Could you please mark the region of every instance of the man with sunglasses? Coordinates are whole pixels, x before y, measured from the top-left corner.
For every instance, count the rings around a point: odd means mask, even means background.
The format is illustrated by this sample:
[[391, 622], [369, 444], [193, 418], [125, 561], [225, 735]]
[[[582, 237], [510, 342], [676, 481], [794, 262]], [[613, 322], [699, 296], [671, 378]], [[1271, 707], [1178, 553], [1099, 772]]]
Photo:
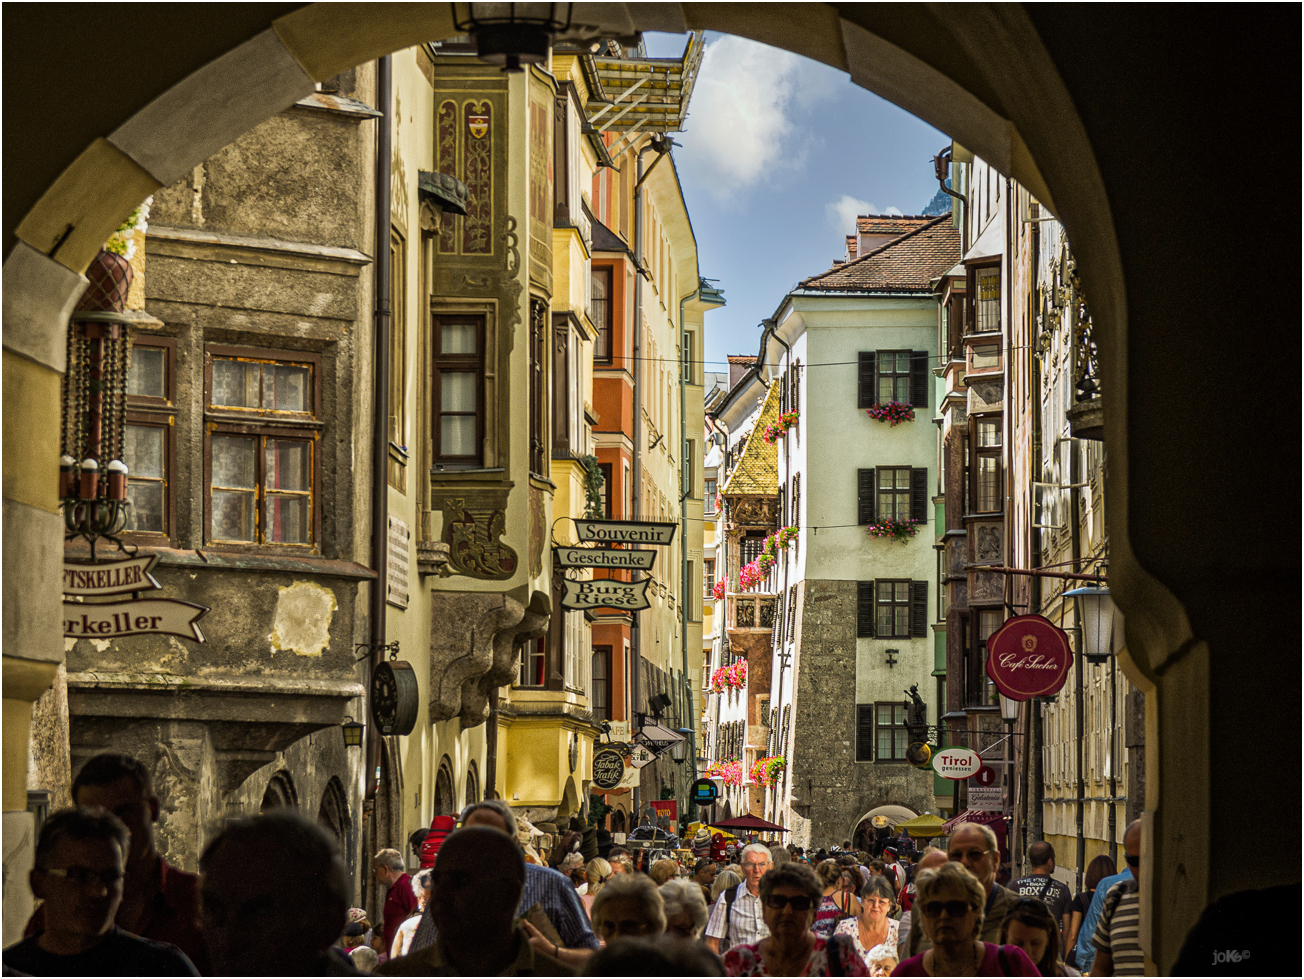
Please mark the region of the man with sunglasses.
[[1144, 975], [1144, 954], [1139, 945], [1139, 887], [1141, 824], [1139, 819], [1128, 826], [1123, 840], [1127, 867], [1120, 873], [1100, 881], [1079, 933], [1077, 945], [1077, 962], [1080, 969], [1093, 975]]
[[760, 893], [760, 880], [773, 866], [773, 857], [769, 849], [760, 844], [750, 844], [742, 851], [741, 864], [745, 881], [734, 888], [721, 893], [712, 909], [706, 930], [706, 946], [721, 956], [735, 945], [756, 943], [769, 936], [770, 932], [765, 923]]
[[49, 817], [41, 828], [29, 881], [33, 894], [44, 902], [43, 930], [6, 950], [3, 957], [5, 968], [34, 976], [198, 976], [191, 961], [177, 947], [133, 936], [113, 924], [122, 899], [130, 832], [120, 819], [100, 808], [82, 808], [60, 810]]
[[[978, 823], [962, 823], [951, 833], [947, 852], [949, 861], [960, 863], [975, 876], [986, 893], [985, 914], [979, 940], [999, 945], [1001, 930], [1007, 911], [1019, 899], [1016, 894], [996, 882], [996, 872], [1000, 862], [999, 845], [995, 834], [987, 825]], [[912, 916], [907, 947], [908, 956], [915, 956], [932, 946], [923, 930], [920, 916]]]

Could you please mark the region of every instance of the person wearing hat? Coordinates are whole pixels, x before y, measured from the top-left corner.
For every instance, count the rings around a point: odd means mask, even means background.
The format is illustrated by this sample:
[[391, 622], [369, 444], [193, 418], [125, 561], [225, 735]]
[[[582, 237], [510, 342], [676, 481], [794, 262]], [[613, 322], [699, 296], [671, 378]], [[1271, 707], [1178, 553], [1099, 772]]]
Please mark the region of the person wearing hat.
[[456, 826], [456, 817], [449, 815], [439, 815], [434, 818], [430, 829], [422, 839], [418, 853], [420, 869], [428, 869], [434, 866], [436, 855], [446, 839]]
[[692, 838], [691, 847], [695, 859], [701, 859], [709, 857], [711, 848], [711, 835], [708, 829], [703, 826], [698, 829]]
[[900, 893], [906, 882], [906, 874], [904, 869], [898, 861], [898, 850], [894, 845], [884, 846], [881, 858], [885, 866], [885, 876], [891, 876], [896, 892]]

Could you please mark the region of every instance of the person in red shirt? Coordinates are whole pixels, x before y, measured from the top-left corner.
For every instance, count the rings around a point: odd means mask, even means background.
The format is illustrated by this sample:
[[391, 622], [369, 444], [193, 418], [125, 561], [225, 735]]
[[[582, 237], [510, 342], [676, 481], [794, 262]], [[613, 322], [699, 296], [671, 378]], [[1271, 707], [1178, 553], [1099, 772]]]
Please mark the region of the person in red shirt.
[[383, 849], [376, 854], [373, 863], [375, 879], [387, 889], [382, 912], [382, 934], [386, 951], [392, 946], [393, 938], [400, 924], [416, 910], [418, 901], [412, 889], [410, 875], [405, 872], [401, 854], [395, 849]]
[[[114, 922], [121, 929], [147, 939], [171, 944], [181, 949], [202, 972], [206, 972], [207, 957], [200, 926], [199, 876], [170, 866], [156, 850], [153, 829], [159, 815], [159, 801], [153, 792], [151, 775], [144, 764], [127, 754], [103, 753], [88, 760], [73, 781], [71, 793], [74, 804], [82, 807], [99, 806], [118, 817], [131, 832], [121, 901]], [[23, 931], [26, 937], [45, 930], [43, 908], [38, 908]]]

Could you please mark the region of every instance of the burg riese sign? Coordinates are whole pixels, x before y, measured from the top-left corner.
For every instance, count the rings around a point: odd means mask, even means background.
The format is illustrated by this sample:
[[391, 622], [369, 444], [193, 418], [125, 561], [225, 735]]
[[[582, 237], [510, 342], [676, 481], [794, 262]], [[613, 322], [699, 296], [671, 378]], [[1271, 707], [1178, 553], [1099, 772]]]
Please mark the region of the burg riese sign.
[[560, 606], [566, 610], [587, 610], [599, 608], [609, 608], [627, 611], [637, 611], [649, 608], [651, 604], [646, 595], [650, 580], [634, 582], [623, 582], [605, 579], [590, 581], [579, 581], [567, 579], [564, 583], [564, 592]]

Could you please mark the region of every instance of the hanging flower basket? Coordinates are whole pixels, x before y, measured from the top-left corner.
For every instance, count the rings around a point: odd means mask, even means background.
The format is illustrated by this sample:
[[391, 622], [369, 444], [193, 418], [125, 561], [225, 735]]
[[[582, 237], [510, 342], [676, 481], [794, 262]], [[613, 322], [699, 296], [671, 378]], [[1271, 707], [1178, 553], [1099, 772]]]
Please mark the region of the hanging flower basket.
[[738, 759], [717, 763], [710, 766], [705, 773], [707, 778], [722, 778], [726, 785], [737, 786], [742, 785], [743, 779], [742, 764]]
[[786, 759], [782, 756], [769, 756], [757, 760], [752, 766], [749, 773], [751, 780], [761, 786], [775, 785], [786, 766]]
[[762, 437], [767, 443], [773, 444], [785, 435], [787, 431], [798, 423], [799, 411], [791, 411], [782, 414], [777, 424], [766, 425], [762, 433]]
[[914, 409], [909, 403], [893, 400], [877, 403], [867, 409], [868, 416], [875, 420], [889, 422], [893, 428], [903, 421], [913, 421], [915, 416]]
[[921, 521], [909, 519], [881, 518], [875, 522], [868, 525], [867, 529], [870, 536], [881, 538], [889, 538], [905, 543], [914, 537], [918, 532]]
[[713, 673], [710, 688], [713, 693], [722, 693], [728, 690], [742, 690], [746, 683], [746, 660], [741, 660], [727, 667], [720, 667]]
[[724, 600], [726, 591], [726, 585], [725, 581], [721, 580], [715, 583], [712, 590], [712, 593], [716, 601]]
[[763, 583], [776, 562], [774, 558], [762, 554], [754, 560], [741, 568], [739, 572], [739, 581], [743, 590], [748, 590]]

